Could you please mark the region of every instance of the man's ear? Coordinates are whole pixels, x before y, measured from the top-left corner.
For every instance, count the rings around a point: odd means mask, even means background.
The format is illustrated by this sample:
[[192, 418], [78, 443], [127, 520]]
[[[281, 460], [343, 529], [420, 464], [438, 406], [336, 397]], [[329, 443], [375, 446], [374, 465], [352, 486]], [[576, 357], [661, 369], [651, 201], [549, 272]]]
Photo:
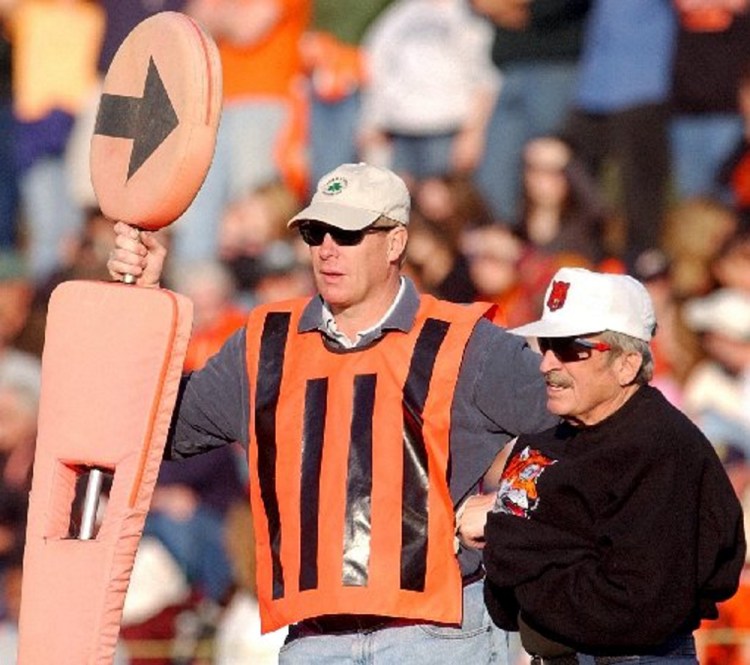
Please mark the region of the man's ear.
[[398, 262], [405, 253], [406, 245], [408, 238], [408, 232], [404, 226], [400, 225], [390, 231], [388, 238], [388, 258], [389, 262]]
[[638, 373], [643, 363], [643, 357], [641, 353], [634, 352], [623, 353], [616, 359], [618, 379], [621, 386], [626, 386], [632, 384]]

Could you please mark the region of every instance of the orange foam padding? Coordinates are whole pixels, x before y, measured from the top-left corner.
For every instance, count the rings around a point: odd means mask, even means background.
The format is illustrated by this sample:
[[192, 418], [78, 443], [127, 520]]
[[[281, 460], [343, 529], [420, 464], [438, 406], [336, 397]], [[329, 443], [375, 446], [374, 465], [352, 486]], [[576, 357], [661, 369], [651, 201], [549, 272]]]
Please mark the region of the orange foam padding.
[[[192, 302], [170, 291], [111, 283], [78, 281], [63, 283], [51, 294], [42, 362], [42, 385], [38, 433], [25, 553], [20, 626], [19, 665], [107, 665], [113, 662], [125, 594], [161, 460], [179, 383], [192, 321]], [[78, 472], [81, 468], [105, 468], [114, 474], [102, 524], [92, 540], [81, 540], [67, 535]]]
[[131, 31], [119, 47], [106, 74], [91, 145], [90, 164], [92, 182], [99, 206], [107, 217], [152, 230], [168, 225], [180, 216], [193, 200], [205, 177], [213, 156], [222, 103], [222, 78], [220, 57], [215, 42], [194, 20], [179, 12], [161, 12], [144, 20]]

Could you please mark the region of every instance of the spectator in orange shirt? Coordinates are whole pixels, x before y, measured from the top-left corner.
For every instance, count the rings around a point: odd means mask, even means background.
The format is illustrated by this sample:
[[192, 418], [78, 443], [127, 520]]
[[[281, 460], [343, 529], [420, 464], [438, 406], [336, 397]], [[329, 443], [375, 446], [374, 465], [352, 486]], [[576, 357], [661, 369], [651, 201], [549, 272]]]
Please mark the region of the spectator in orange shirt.
[[219, 349], [226, 339], [246, 322], [247, 312], [235, 302], [236, 287], [230, 272], [224, 265], [217, 261], [208, 261], [190, 266], [190, 270], [174, 271], [180, 273], [178, 278], [173, 281], [176, 290], [189, 297], [193, 303], [193, 328], [185, 359], [185, 371], [193, 371], [201, 368], [209, 357]]

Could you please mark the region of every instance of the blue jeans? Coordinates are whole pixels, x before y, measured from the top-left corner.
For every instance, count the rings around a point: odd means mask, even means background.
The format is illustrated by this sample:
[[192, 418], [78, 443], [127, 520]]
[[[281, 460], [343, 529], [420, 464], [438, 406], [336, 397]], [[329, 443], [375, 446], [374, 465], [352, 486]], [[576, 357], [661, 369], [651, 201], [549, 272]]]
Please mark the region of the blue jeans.
[[496, 218], [512, 223], [516, 221], [521, 194], [522, 151], [526, 143], [534, 137], [560, 131], [569, 111], [576, 73], [576, 62], [570, 61], [549, 63], [539, 61], [530, 63], [508, 63], [503, 70], [503, 84], [487, 131], [484, 156], [476, 174], [476, 183], [490, 206]]
[[173, 235], [172, 258], [178, 263], [211, 260], [217, 257], [219, 226], [228, 205], [257, 188], [281, 177], [274, 156], [275, 146], [288, 115], [288, 109], [285, 103], [280, 101], [267, 100], [225, 104], [218, 131], [213, 159], [203, 184], [189, 207], [173, 225]]
[[739, 114], [721, 113], [676, 115], [672, 118], [670, 128], [674, 181], [677, 196], [681, 198], [704, 195], [716, 196], [726, 202], [730, 201], [728, 188], [721, 185], [718, 181], [720, 170], [742, 140], [743, 126], [742, 118]]
[[[612, 665], [618, 664], [627, 665], [698, 665], [694, 637], [690, 634], [679, 636], [668, 641], [652, 655], [626, 656], [619, 658], [613, 658], [608, 661]], [[582, 654], [578, 654], [579, 665], [595, 665], [594, 657]]]
[[145, 520], [144, 535], [156, 538], [165, 546], [185, 574], [190, 584], [202, 592], [205, 596], [220, 603], [225, 598], [233, 582], [232, 565], [224, 545], [224, 525], [222, 517], [211, 509], [199, 507], [191, 517], [183, 521], [174, 519], [157, 511], [150, 512]]
[[451, 156], [456, 133], [445, 133], [445, 134], [429, 135], [422, 136], [397, 134], [392, 136], [392, 146], [393, 154], [391, 167], [395, 171], [419, 180], [431, 177], [438, 177], [452, 172]]
[[311, 90], [310, 105], [309, 159], [310, 177], [310, 184], [313, 191], [320, 178], [342, 164], [357, 161], [358, 153], [356, 142], [356, 135], [362, 96], [357, 91], [335, 102], [327, 102], [319, 98]]
[[483, 594], [483, 582], [479, 581], [464, 587], [463, 625], [459, 628], [441, 627], [430, 624], [418, 624], [357, 633], [309, 635], [290, 640], [281, 648], [278, 665], [453, 665], [457, 664], [474, 665], [508, 665], [508, 634], [494, 626], [484, 605]]
[[61, 248], [65, 241], [76, 240], [80, 235], [84, 225], [84, 212], [72, 197], [68, 185], [66, 164], [63, 156], [47, 155], [38, 158], [20, 177], [19, 182], [22, 206], [28, 234], [28, 261], [32, 276], [36, 281], [41, 282], [61, 266]]

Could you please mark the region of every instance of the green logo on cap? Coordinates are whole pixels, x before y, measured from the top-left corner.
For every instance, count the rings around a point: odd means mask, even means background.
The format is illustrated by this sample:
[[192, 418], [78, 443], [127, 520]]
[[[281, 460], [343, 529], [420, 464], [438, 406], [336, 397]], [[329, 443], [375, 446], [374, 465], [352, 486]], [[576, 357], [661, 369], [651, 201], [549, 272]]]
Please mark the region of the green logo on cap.
[[346, 179], [342, 177], [334, 177], [327, 181], [322, 189], [322, 193], [329, 195], [335, 195], [341, 193], [348, 184]]

